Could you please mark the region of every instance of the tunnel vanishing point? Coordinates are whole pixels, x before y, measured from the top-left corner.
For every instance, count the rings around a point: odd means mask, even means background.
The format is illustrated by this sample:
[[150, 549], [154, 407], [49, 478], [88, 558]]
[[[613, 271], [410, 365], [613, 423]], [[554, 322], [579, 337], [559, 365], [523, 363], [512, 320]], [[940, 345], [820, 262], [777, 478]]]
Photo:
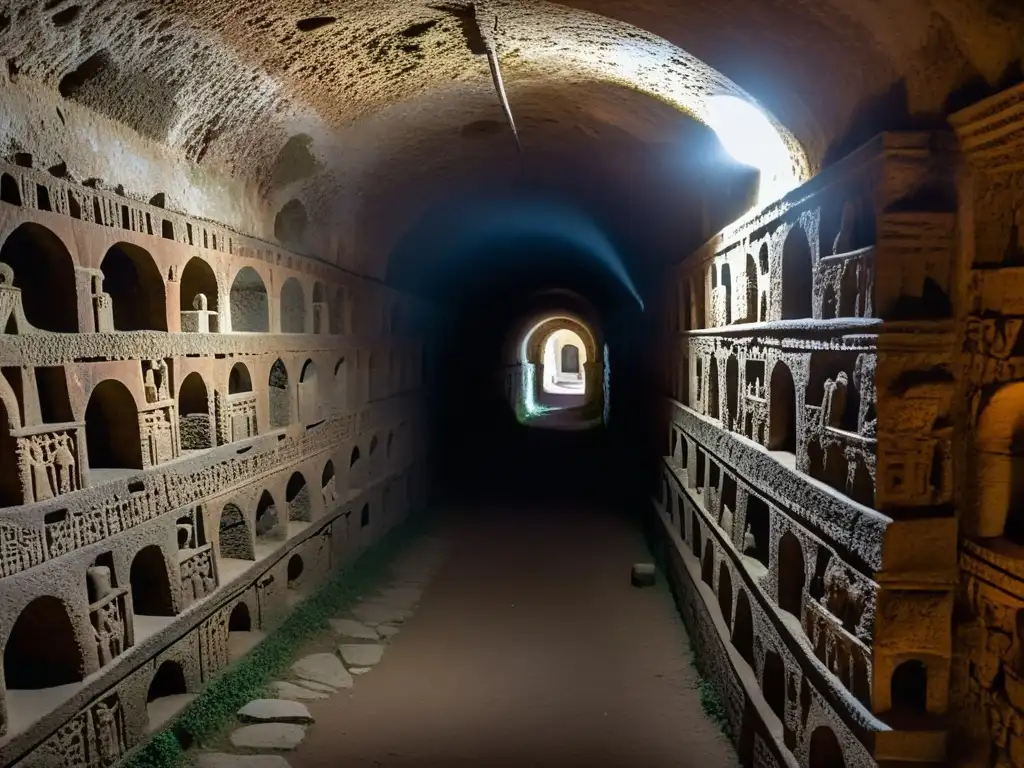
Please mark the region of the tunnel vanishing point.
[[28, 768], [108, 768], [127, 756], [232, 663], [275, 630], [303, 598], [437, 496], [437, 487], [525, 461], [480, 413], [514, 414], [509, 431], [551, 424], [599, 435], [622, 469], [597, 474], [636, 501], [718, 697], [740, 762], [753, 767], [1024, 766], [1024, 4], [1011, 0], [693, 0], [484, 0], [476, 1], [4, 0], [0, 23], [0, 764]]

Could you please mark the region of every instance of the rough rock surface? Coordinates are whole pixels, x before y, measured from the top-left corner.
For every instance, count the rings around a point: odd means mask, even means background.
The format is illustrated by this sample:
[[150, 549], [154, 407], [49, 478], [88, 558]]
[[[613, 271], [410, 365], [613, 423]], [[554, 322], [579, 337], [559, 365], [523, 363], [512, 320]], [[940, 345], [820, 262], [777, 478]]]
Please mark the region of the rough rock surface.
[[310, 689], [306, 685], [302, 685], [286, 681], [274, 681], [270, 687], [272, 692], [277, 696], [284, 699], [299, 700], [325, 700], [330, 696], [327, 693]]
[[279, 755], [238, 755], [226, 753], [201, 753], [197, 758], [197, 768], [289, 768], [289, 762]]
[[379, 636], [375, 629], [355, 620], [349, 619], [330, 619], [329, 624], [333, 632], [341, 637], [348, 638], [370, 640], [377, 640]]
[[305, 736], [305, 728], [299, 725], [280, 723], [264, 723], [253, 725], [247, 725], [232, 732], [230, 738], [231, 743], [235, 748], [247, 749], [291, 750], [300, 744]]
[[383, 655], [384, 647], [378, 644], [373, 644], [366, 643], [362, 644], [343, 644], [339, 646], [339, 651], [346, 665], [362, 667], [371, 667], [379, 663]]
[[296, 701], [283, 699], [259, 699], [250, 702], [244, 706], [237, 712], [237, 716], [240, 721], [250, 723], [291, 723], [305, 725], [313, 722], [313, 718], [306, 706]]
[[292, 670], [299, 678], [332, 686], [336, 688], [350, 688], [353, 683], [352, 678], [340, 660], [335, 655], [328, 653], [320, 653], [307, 656], [292, 665]]

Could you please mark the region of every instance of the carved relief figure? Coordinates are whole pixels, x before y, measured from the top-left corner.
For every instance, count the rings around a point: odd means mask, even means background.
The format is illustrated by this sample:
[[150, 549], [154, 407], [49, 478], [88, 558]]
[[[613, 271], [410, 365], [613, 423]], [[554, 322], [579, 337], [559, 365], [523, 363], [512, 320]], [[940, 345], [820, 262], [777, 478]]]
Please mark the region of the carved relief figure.
[[824, 393], [821, 412], [821, 426], [839, 428], [846, 405], [848, 378], [846, 372], [842, 371], [837, 374], [835, 379], [827, 379], [824, 386]]
[[36, 435], [18, 439], [18, 452], [21, 474], [23, 479], [26, 503], [41, 501], [79, 489], [73, 441], [68, 433], [62, 432], [53, 434]]

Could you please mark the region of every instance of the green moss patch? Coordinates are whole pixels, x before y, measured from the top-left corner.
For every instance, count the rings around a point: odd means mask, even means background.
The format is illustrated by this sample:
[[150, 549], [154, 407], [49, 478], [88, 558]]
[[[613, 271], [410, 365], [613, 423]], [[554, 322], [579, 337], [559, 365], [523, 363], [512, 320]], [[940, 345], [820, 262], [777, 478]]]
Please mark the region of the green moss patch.
[[204, 743], [220, 733], [232, 721], [238, 709], [266, 692], [268, 685], [293, 662], [302, 644], [328, 627], [328, 619], [338, 615], [357, 599], [384, 581], [388, 575], [388, 565], [402, 548], [429, 525], [429, 519], [422, 514], [388, 533], [381, 542], [365, 551], [350, 567], [341, 570], [292, 611], [282, 624], [243, 657], [228, 667], [202, 690], [194, 700], [163, 730], [138, 747], [121, 765], [125, 768], [180, 768], [188, 764], [185, 752], [192, 745]]

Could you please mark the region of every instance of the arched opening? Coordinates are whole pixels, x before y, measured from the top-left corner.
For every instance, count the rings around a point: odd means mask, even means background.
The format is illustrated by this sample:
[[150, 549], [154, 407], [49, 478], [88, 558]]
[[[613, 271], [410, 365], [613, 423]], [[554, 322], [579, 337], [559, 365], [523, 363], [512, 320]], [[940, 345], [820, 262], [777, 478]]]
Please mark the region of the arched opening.
[[4, 651], [4, 679], [7, 690], [37, 690], [76, 683], [83, 680], [84, 663], [73, 625], [64, 603], [54, 596], [43, 596], [35, 599], [21, 611], [8, 637]]
[[337, 407], [344, 409], [348, 409], [348, 366], [346, 358], [342, 357], [336, 364], [334, 371], [334, 384], [335, 400]]
[[358, 446], [354, 446], [351, 452], [350, 457], [350, 468], [355, 467], [360, 458], [360, 452]]
[[370, 508], [368, 503], [365, 503], [361, 509], [360, 514], [360, 527], [367, 527], [370, 523]]
[[702, 561], [701, 576], [702, 581], [710, 586], [713, 585], [714, 571], [714, 547], [713, 542], [709, 539], [704, 546]]
[[198, 257], [193, 257], [186, 264], [180, 275], [180, 311], [185, 312], [196, 310], [197, 298], [201, 295], [205, 297], [207, 310], [214, 312], [218, 312], [218, 287], [216, 277], [212, 268], [206, 261]]
[[228, 390], [228, 394], [238, 394], [252, 391], [252, 383], [249, 371], [246, 365], [242, 363], [236, 363], [232, 368], [229, 375]]
[[753, 631], [752, 614], [748, 597], [746, 591], [740, 588], [737, 593], [735, 618], [733, 622], [732, 637], [732, 643], [744, 660], [753, 667], [754, 663], [753, 646]]
[[272, 365], [268, 379], [269, 393], [269, 415], [271, 430], [284, 427], [291, 423], [291, 399], [288, 372], [282, 360], [278, 358]]
[[976, 477], [974, 487], [978, 489], [976, 496], [977, 535], [984, 538], [1003, 536], [1009, 541], [1024, 546], [1024, 382], [1015, 382], [1002, 387], [995, 392], [979, 416], [976, 441]]
[[255, 556], [253, 544], [253, 538], [244, 515], [240, 508], [232, 503], [227, 503], [221, 513], [219, 528], [219, 548], [221, 558], [229, 558], [243, 560], [254, 560]]
[[826, 726], [820, 726], [814, 730], [811, 736], [809, 749], [808, 768], [845, 768], [845, 763], [841, 747], [837, 738], [832, 730]]
[[542, 349], [542, 392], [555, 397], [544, 399], [543, 405], [550, 407], [575, 407], [583, 404], [586, 393], [584, 366], [588, 361], [586, 349], [582, 338], [574, 331], [568, 328], [561, 328], [551, 333], [544, 342]]
[[0, 175], [0, 201], [8, 203], [17, 206], [21, 206], [22, 204], [20, 189], [17, 180], [11, 175], [5, 173]]
[[304, 565], [302, 557], [296, 554], [289, 559], [287, 566], [287, 587], [291, 589], [296, 587], [299, 579], [304, 571]]
[[25, 223], [16, 228], [6, 239], [0, 249], [0, 262], [9, 265], [14, 271], [13, 285], [21, 290], [21, 300], [26, 320], [36, 328], [49, 331], [73, 333], [79, 330], [75, 271], [73, 259], [60, 238], [42, 226], [32, 223]]
[[719, 379], [717, 358], [713, 353], [710, 357], [708, 389], [708, 393], [707, 416], [714, 419], [719, 419], [721, 415], [719, 403]]
[[313, 290], [313, 333], [318, 334], [325, 333], [329, 324], [329, 308], [327, 304], [325, 287], [321, 281], [316, 281]]
[[275, 502], [269, 491], [263, 491], [257, 507], [255, 521], [255, 531], [258, 539], [268, 539], [279, 538], [284, 528], [282, 519], [276, 508]]
[[340, 335], [348, 333], [346, 317], [348, 306], [346, 299], [346, 292], [344, 287], [339, 287], [335, 294], [335, 299], [330, 309], [330, 333], [336, 335]]
[[738, 389], [739, 384], [738, 363], [735, 355], [731, 354], [727, 360], [726, 372], [727, 406], [726, 422], [725, 426], [730, 429], [738, 429], [740, 423]]
[[767, 568], [769, 563], [769, 540], [771, 516], [770, 509], [766, 502], [752, 494], [747, 494], [746, 527], [744, 534], [744, 547], [743, 554], [754, 558]]
[[132, 560], [130, 571], [131, 592], [135, 615], [140, 616], [175, 616], [166, 560], [159, 545], [148, 545], [139, 551]]
[[750, 322], [755, 322], [758, 318], [758, 274], [756, 265], [752, 254], [747, 252], [745, 266], [745, 297], [746, 305], [744, 317], [745, 321]]
[[911, 659], [900, 663], [892, 673], [890, 684], [892, 709], [903, 712], [926, 713], [927, 709], [928, 669], [924, 663], [918, 660]]
[[723, 559], [719, 567], [717, 596], [720, 609], [727, 626], [732, 626], [732, 618], [733, 596], [730, 570]]
[[799, 319], [812, 317], [812, 296], [813, 270], [811, 249], [805, 232], [802, 226], [796, 224], [788, 233], [783, 247], [782, 262], [782, 290], [781, 319]]
[[298, 397], [299, 419], [301, 423], [308, 425], [318, 422], [323, 418], [318, 386], [318, 377], [316, 367], [312, 360], [306, 360], [301, 370], [298, 390]]
[[260, 275], [252, 267], [243, 267], [235, 276], [229, 294], [229, 299], [231, 318], [231, 331], [236, 332], [254, 332], [265, 333], [270, 331], [269, 316], [269, 303], [266, 287]]
[[181, 449], [186, 450], [201, 450], [213, 447], [213, 433], [207, 389], [201, 375], [197, 372], [191, 372], [184, 380], [179, 390], [178, 402]]
[[[114, 379], [108, 379], [99, 383], [93, 390], [87, 405], [85, 418], [87, 445], [90, 469], [94, 471], [106, 469], [142, 469], [142, 451], [137, 407], [132, 394], [124, 384]], [[103, 475], [92, 479], [102, 482]]]
[[376, 451], [378, 444], [378, 439], [376, 435], [372, 435], [369, 447], [369, 454], [372, 459]]
[[304, 476], [299, 472], [294, 472], [290, 478], [286, 490], [286, 499], [288, 506], [289, 519], [308, 522], [312, 520], [312, 501], [309, 489]]
[[762, 674], [762, 692], [770, 708], [783, 723], [785, 723], [785, 705], [786, 701], [785, 678], [785, 666], [779, 654], [775, 650], [767, 649], [765, 653]]
[[279, 211], [275, 218], [274, 228], [275, 236], [280, 242], [293, 247], [303, 247], [308, 223], [306, 209], [302, 202], [293, 198], [286, 203]]
[[177, 662], [169, 660], [163, 662], [158, 669], [151, 682], [147, 694], [147, 704], [158, 699], [187, 693], [187, 686], [183, 670]]
[[321, 484], [323, 499], [328, 508], [337, 500], [337, 493], [335, 471], [334, 466], [332, 461], [328, 460], [323, 470], [321, 478]]
[[252, 631], [252, 624], [251, 615], [247, 604], [243, 602], [239, 602], [232, 610], [229, 616], [228, 627], [229, 633], [234, 632], [248, 632]]
[[776, 567], [778, 572], [778, 607], [800, 619], [802, 614], [803, 593], [806, 580], [804, 554], [800, 542], [792, 532], [788, 531], [780, 538]]
[[103, 290], [110, 296], [115, 331], [135, 331], [144, 330], [167, 331], [166, 293], [163, 278], [151, 255], [139, 246], [120, 242], [108, 250], [100, 266], [104, 277]]
[[297, 278], [291, 277], [282, 285], [280, 300], [280, 324], [282, 333], [305, 333], [306, 329], [305, 320], [305, 301], [304, 292], [301, 284]]
[[724, 321], [726, 325], [731, 324], [732, 320], [732, 290], [731, 269], [729, 263], [723, 263], [721, 271], [721, 275], [724, 298]]
[[147, 707], [148, 731], [153, 732], [163, 726], [194, 697], [188, 693], [184, 671], [178, 662], [166, 659], [159, 667], [150, 684], [147, 694]]
[[795, 385], [789, 368], [783, 361], [777, 361], [773, 367], [770, 382], [768, 395], [770, 404], [769, 417], [769, 431], [768, 450], [796, 453], [796, 413], [797, 415]]
[[572, 344], [568, 344], [562, 347], [561, 354], [561, 372], [567, 374], [580, 373], [580, 351], [578, 347]]

